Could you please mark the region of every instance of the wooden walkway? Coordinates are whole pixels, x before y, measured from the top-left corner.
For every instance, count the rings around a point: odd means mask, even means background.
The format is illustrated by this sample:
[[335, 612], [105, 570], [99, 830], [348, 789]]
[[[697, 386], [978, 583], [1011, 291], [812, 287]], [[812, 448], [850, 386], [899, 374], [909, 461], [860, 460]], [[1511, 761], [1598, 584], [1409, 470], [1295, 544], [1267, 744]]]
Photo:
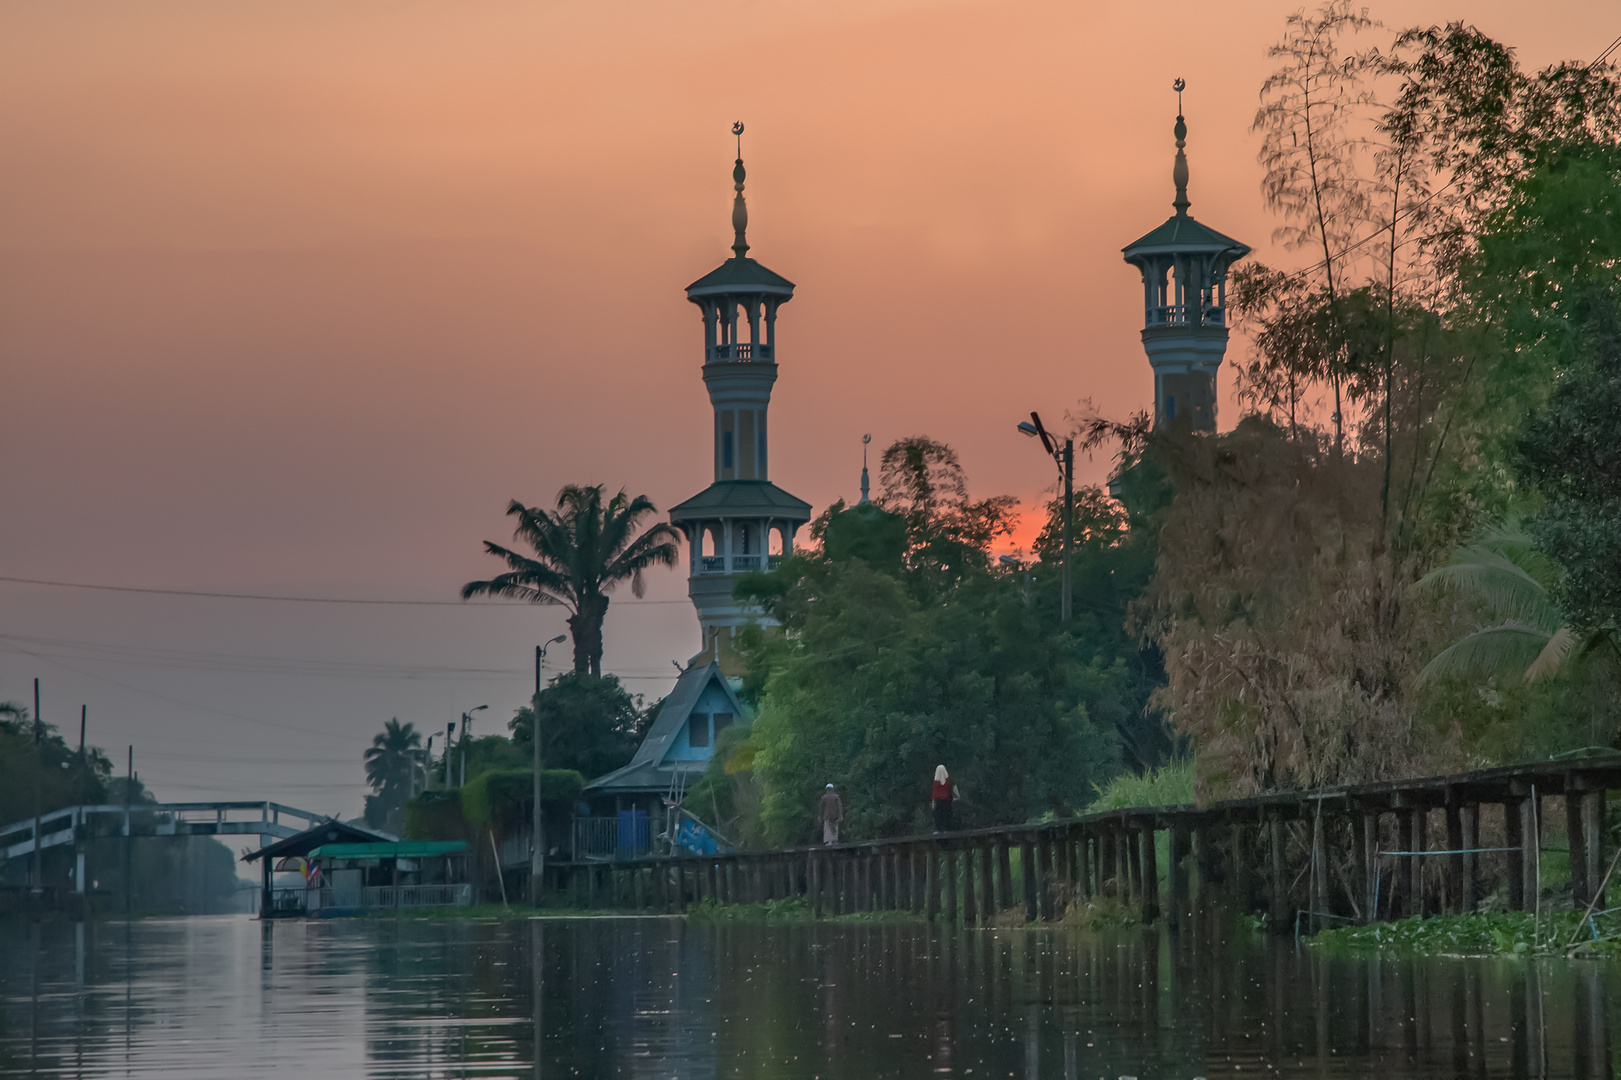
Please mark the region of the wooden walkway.
[[1529, 909], [1539, 903], [1543, 851], [1568, 851], [1572, 901], [1601, 908], [1614, 851], [1606, 852], [1605, 811], [1608, 790], [1621, 790], [1621, 755], [1498, 768], [1463, 774], [1300, 792], [1278, 793], [1211, 804], [1126, 809], [1040, 823], [777, 851], [648, 858], [606, 863], [560, 863], [548, 868], [548, 886], [581, 907], [676, 913], [697, 902], [748, 903], [801, 897], [815, 916], [904, 909], [952, 923], [984, 924], [1011, 910], [1031, 921], [1060, 919], [1073, 902], [1106, 897], [1150, 921], [1164, 917], [1174, 925], [1216, 894], [1246, 911], [1264, 912], [1275, 929], [1471, 910], [1493, 893], [1509, 908]]

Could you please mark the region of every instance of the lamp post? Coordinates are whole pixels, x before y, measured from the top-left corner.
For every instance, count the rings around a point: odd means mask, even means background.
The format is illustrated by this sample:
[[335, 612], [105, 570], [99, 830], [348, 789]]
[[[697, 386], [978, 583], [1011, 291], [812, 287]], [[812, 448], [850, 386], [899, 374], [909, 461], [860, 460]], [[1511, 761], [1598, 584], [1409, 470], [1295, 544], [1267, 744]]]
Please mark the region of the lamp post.
[[542, 805], [542, 762], [539, 705], [538, 699], [542, 686], [542, 670], [545, 657], [550, 646], [567, 640], [567, 635], [559, 635], [544, 644], [535, 646], [535, 698], [532, 704], [533, 796], [531, 853], [530, 899], [531, 905], [538, 905], [543, 881], [545, 854], [545, 841]]
[[466, 780], [466, 766], [467, 742], [470, 731], [471, 714], [488, 708], [488, 705], [481, 705], [461, 714], [462, 728], [462, 733], [459, 744], [461, 750], [460, 761], [460, 775], [458, 787], [464, 787]]
[[1046, 431], [1037, 413], [1031, 412], [1031, 420], [1018, 423], [1018, 430], [1027, 436], [1040, 438], [1044, 448], [1053, 458], [1058, 468], [1063, 487], [1064, 502], [1061, 568], [1061, 586], [1060, 621], [1068, 621], [1071, 615], [1072, 599], [1070, 560], [1072, 546], [1073, 494], [1073, 440], [1067, 437], [1060, 446], [1057, 439]]

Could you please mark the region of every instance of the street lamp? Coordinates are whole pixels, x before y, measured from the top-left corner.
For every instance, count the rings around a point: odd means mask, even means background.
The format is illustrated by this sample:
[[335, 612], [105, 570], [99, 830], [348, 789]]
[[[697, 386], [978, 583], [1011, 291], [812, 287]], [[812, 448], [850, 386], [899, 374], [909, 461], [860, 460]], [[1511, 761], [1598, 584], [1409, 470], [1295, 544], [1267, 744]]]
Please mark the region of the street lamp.
[[461, 749], [460, 776], [458, 787], [464, 787], [466, 780], [466, 762], [467, 742], [470, 732], [471, 714], [488, 708], [488, 705], [481, 705], [461, 714], [462, 724], [462, 733], [459, 743]]
[[544, 644], [535, 647], [535, 698], [532, 705], [533, 797], [531, 851], [530, 903], [538, 906], [544, 874], [545, 842], [542, 803], [542, 762], [539, 705], [538, 699], [541, 692], [543, 662], [550, 646], [567, 640], [567, 635], [560, 634]]
[[1068, 621], [1072, 610], [1070, 559], [1072, 544], [1072, 526], [1074, 502], [1073, 491], [1073, 438], [1065, 438], [1061, 446], [1056, 438], [1046, 431], [1038, 414], [1032, 411], [1030, 421], [1021, 421], [1017, 426], [1019, 431], [1027, 436], [1039, 438], [1044, 448], [1056, 462], [1063, 485], [1064, 499], [1061, 575], [1061, 594], [1060, 615], [1061, 621]]
[[535, 695], [540, 694], [543, 685], [542, 678], [542, 666], [548, 650], [551, 645], [565, 642], [569, 637], [564, 634], [560, 634], [544, 644], [535, 646]]

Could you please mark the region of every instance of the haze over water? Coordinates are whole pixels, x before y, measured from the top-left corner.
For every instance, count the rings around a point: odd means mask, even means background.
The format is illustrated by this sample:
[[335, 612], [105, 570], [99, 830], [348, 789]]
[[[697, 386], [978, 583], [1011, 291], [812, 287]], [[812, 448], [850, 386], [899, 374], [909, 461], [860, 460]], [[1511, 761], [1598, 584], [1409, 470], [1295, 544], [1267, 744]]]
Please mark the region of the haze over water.
[[521, 922], [397, 920], [259, 923], [243, 916], [133, 922], [0, 926], [0, 1074], [78, 1077], [434, 1077], [859, 1078], [937, 1076], [1072, 1080], [1217, 1076], [1437, 1078], [1441, 1077], [1609, 1076], [1621, 973], [1609, 965], [1500, 959], [1331, 958], [1283, 939], [1212, 940], [1201, 926], [1176, 939], [1153, 930], [1094, 935], [1062, 929], [956, 931], [916, 924], [710, 924], [658, 918], [552, 919]]

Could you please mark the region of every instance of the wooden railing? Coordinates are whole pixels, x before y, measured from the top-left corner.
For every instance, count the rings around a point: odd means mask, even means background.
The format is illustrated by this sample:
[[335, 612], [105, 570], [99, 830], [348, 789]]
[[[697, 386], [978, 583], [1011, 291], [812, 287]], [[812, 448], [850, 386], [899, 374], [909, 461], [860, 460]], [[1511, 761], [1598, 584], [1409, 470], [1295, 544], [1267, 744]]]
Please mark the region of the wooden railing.
[[639, 859], [603, 864], [553, 864], [547, 884], [577, 905], [675, 913], [696, 902], [748, 903], [799, 897], [814, 915], [901, 909], [952, 922], [986, 923], [1005, 911], [1033, 920], [1060, 918], [1072, 903], [1103, 897], [1132, 907], [1145, 919], [1187, 917], [1195, 903], [1220, 895], [1241, 910], [1264, 912], [1274, 927], [1474, 910], [1481, 898], [1500, 888], [1509, 907], [1527, 910], [1538, 901], [1545, 836], [1563, 830], [1569, 847], [1572, 901], [1601, 908], [1608, 853], [1603, 820], [1607, 791], [1621, 789], [1621, 756], [1500, 768], [1472, 773], [1312, 791], [1278, 793], [1199, 806], [1136, 808], [1015, 826], [774, 851]]

